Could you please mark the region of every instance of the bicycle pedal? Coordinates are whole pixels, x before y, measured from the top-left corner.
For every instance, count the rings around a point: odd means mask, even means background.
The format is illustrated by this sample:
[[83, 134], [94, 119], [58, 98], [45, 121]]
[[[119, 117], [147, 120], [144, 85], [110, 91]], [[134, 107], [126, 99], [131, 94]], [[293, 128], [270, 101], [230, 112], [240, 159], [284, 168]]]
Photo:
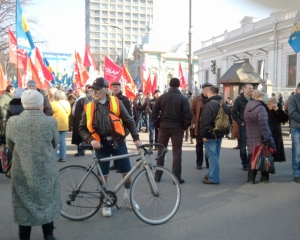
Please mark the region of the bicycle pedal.
[[122, 209], [121, 208], [121, 205], [116, 204], [117, 211], [118, 210]]

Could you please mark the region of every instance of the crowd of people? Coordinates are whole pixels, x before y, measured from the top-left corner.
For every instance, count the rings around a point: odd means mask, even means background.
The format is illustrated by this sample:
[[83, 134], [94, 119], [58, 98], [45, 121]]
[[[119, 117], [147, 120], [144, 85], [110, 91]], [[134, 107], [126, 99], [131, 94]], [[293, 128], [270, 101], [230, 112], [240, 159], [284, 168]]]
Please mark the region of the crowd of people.
[[[97, 159], [127, 153], [126, 137], [130, 133], [136, 147], [142, 144], [139, 137], [140, 132], [149, 133], [149, 143], [162, 143], [166, 148], [171, 138], [173, 159], [172, 170], [181, 185], [186, 182], [182, 177], [182, 149], [183, 141], [193, 144], [195, 140], [196, 169], [203, 170], [204, 159], [207, 170], [202, 179], [204, 184], [219, 184], [221, 180], [219, 162], [222, 138], [238, 139], [238, 146], [234, 148], [239, 149], [242, 169], [248, 172], [247, 182], [254, 185], [257, 171], [250, 167], [254, 146], [265, 145], [274, 150], [273, 155], [275, 162], [286, 162], [281, 125], [289, 121], [292, 141], [292, 168], [295, 182], [300, 184], [300, 83], [297, 87], [296, 92], [285, 101], [282, 96], [268, 98], [267, 94], [259, 90], [254, 90], [252, 84], [247, 83], [242, 86], [242, 93], [233, 101], [229, 96], [222, 105], [223, 97], [217, 87], [210, 83], [202, 84], [202, 92], [198, 97], [189, 92], [185, 95], [179, 90], [180, 80], [172, 77], [168, 91], [162, 95], [158, 88], [144, 96], [143, 91], [138, 92], [136, 98], [132, 101], [122, 94], [120, 82], [111, 83], [111, 91], [105, 78], [97, 78], [92, 84], [81, 88], [66, 90], [54, 87], [44, 90], [38, 89], [35, 81], [28, 81], [26, 89], [19, 89], [9, 86], [0, 98], [0, 116], [2, 124], [6, 126], [6, 143], [12, 156], [12, 166], [11, 171], [14, 218], [19, 227], [19, 239], [30, 239], [31, 226], [41, 225], [45, 239], [53, 239], [53, 221], [59, 217], [61, 204], [60, 200], [58, 172], [59, 164], [54, 162], [65, 162], [67, 158], [66, 151], [66, 136], [68, 131], [72, 132], [72, 144], [77, 145], [77, 152], [74, 157], [85, 157], [85, 151], [78, 146], [82, 141], [93, 145]], [[108, 162], [101, 162], [100, 166], [106, 182], [110, 170], [117, 170], [124, 178], [131, 169], [129, 158], [117, 160], [110, 166]], [[221, 107], [229, 117], [231, 128], [227, 131], [215, 131], [215, 120]], [[140, 207], [135, 203], [130, 201], [129, 194], [132, 179], [130, 177], [124, 185], [125, 190], [123, 201], [130, 209]], [[108, 217], [112, 215], [111, 209], [105, 205], [102, 209], [102, 215]], [[260, 181], [265, 183], [269, 182], [269, 172], [262, 172]], [[158, 170], [155, 174], [155, 181], [160, 182], [163, 175]], [[165, 155], [157, 159], [157, 165], [164, 166]], [[159, 157], [163, 149], [154, 147]]]

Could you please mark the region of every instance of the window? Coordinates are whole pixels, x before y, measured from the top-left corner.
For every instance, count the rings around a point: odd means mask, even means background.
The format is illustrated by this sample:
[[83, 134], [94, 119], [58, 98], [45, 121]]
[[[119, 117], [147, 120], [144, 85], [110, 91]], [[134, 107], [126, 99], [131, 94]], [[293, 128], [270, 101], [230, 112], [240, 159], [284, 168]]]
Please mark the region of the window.
[[118, 12], [118, 17], [121, 17], [119, 18], [123, 17], [123, 12]]
[[118, 20], [118, 25], [123, 25], [123, 20], [121, 19]]
[[133, 25], [138, 25], [138, 21], [132, 21], [133, 23]]
[[115, 17], [116, 16], [116, 12], [110, 12], [110, 17]]
[[125, 27], [125, 31], [128, 32], [132, 31], [131, 30], [131, 28], [129, 27]]
[[297, 55], [295, 54], [293, 55], [288, 56], [288, 86], [295, 87], [296, 85], [297, 62]]
[[130, 40], [131, 36], [130, 34], [126, 34], [125, 37], [125, 39], [129, 40], [128, 39]]
[[105, 38], [109, 37], [108, 36], [108, 34], [106, 33], [102, 33], [102, 37]]
[[125, 13], [125, 17], [127, 18], [131, 18], [131, 14], [129, 13]]
[[96, 22], [100, 22], [100, 18], [94, 18], [95, 23]]
[[102, 44], [105, 45], [109, 44], [108, 43], [108, 41], [106, 40], [102, 40]]
[[119, 5], [117, 6], [118, 10], [123, 10], [123, 8], [124, 10], [123, 5]]
[[110, 38], [115, 38], [116, 36], [116, 34], [115, 33], [111, 33], [110, 36]]
[[100, 10], [94, 10], [94, 14], [98, 16], [100, 15]]
[[95, 39], [97, 40], [94, 40], [94, 44], [100, 44], [100, 40], [99, 39]]
[[118, 41], [117, 44], [118, 46], [122, 46], [122, 41]]
[[139, 7], [135, 6], [132, 6], [132, 10], [136, 12], [140, 11], [139, 10]]
[[205, 73], [205, 83], [208, 83], [209, 77], [209, 70], [206, 70]]
[[264, 78], [264, 60], [260, 60], [259, 59], [258, 64], [257, 70], [258, 68], [258, 73], [263, 80]]
[[112, 24], [116, 24], [116, 19], [110, 19], [110, 23]]
[[138, 28], [133, 28], [133, 32], [137, 33], [138, 32]]
[[125, 24], [127, 25], [131, 25], [131, 21], [129, 20], [125, 20]]
[[146, 8], [144, 7], [140, 7], [140, 12], [146, 13]]
[[110, 9], [115, 10], [116, 9], [116, 5], [114, 4], [110, 4]]
[[136, 19], [138, 18], [138, 14], [134, 13], [133, 15], [132, 13], [133, 18], [137, 18]]
[[109, 8], [108, 7], [108, 4], [102, 4], [102, 8], [105, 9]]
[[102, 49], [102, 53], [103, 52], [107, 53], [108, 52], [108, 48], [107, 47], [103, 47]]

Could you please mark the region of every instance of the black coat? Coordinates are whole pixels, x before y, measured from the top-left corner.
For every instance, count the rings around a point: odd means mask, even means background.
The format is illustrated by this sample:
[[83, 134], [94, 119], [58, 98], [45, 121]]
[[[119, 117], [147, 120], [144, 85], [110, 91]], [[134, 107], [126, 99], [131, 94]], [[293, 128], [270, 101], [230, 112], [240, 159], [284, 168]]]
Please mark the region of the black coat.
[[[201, 113], [199, 121], [199, 127], [200, 125], [199, 132], [201, 137], [202, 135], [202, 138], [213, 139], [217, 138], [221, 138], [225, 135], [225, 131], [224, 133], [220, 132], [216, 132], [216, 134], [213, 133], [214, 123], [219, 111], [220, 107], [221, 98], [223, 98], [219, 95], [216, 95], [204, 100], [203, 101], [204, 105], [201, 110]], [[223, 108], [226, 114], [230, 116], [230, 112], [226, 104], [223, 104]]]
[[246, 106], [248, 102], [247, 98], [244, 95], [244, 93], [241, 93], [235, 100], [232, 109], [232, 116], [233, 120], [235, 120], [240, 127], [243, 122], [244, 124], [244, 113]]
[[72, 142], [70, 143], [78, 145], [84, 141], [80, 135], [79, 134], [78, 129], [82, 116], [82, 114], [84, 110], [84, 105], [88, 103], [89, 103], [89, 101], [87, 97], [84, 97], [77, 101], [75, 108], [75, 110], [73, 118], [73, 127]]
[[288, 120], [288, 116], [282, 109], [281, 105], [279, 103], [278, 105], [278, 109], [277, 111], [271, 110], [267, 110], [269, 118], [269, 125], [272, 135], [273, 138], [275, 142], [276, 150], [277, 150], [274, 154], [273, 152], [274, 161], [279, 162], [287, 161], [286, 160], [285, 153], [284, 149], [282, 133], [281, 124], [287, 122]]
[[132, 116], [132, 111], [131, 104], [128, 98], [122, 94], [122, 91], [119, 92], [119, 93], [115, 95], [123, 104], [130, 116]]
[[170, 87], [168, 92], [160, 96], [157, 100], [152, 111], [152, 119], [153, 123], [156, 128], [181, 128], [185, 130], [190, 126], [192, 118], [192, 114], [187, 98], [182, 95], [180, 91], [176, 88]]

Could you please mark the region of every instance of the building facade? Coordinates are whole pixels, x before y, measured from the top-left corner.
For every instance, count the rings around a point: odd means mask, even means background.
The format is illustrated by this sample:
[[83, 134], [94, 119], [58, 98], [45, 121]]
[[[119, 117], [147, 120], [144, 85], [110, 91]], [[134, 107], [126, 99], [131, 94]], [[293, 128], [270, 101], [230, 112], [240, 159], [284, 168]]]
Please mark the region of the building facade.
[[152, 14], [154, 10], [154, 0], [85, 0], [85, 41], [90, 47], [90, 49], [97, 62], [102, 66], [104, 56], [109, 56], [113, 61], [117, 61], [117, 56], [120, 62], [122, 56], [122, 52], [129, 48], [132, 44], [137, 42], [146, 32], [147, 14]]
[[[207, 82], [210, 82], [217, 85], [217, 81], [232, 65], [235, 60], [248, 59], [250, 63], [260, 75], [265, 82], [267, 72], [273, 86], [273, 92], [279, 92], [288, 93], [294, 90], [300, 79], [300, 54], [296, 54], [290, 46], [288, 42], [291, 31], [297, 11], [291, 10], [289, 11], [282, 11], [271, 13], [268, 18], [259, 21], [252, 17], [245, 17], [240, 22], [241, 26], [240, 28], [230, 32], [225, 31], [223, 34], [208, 40], [202, 42], [202, 48], [193, 53], [199, 58], [199, 73], [200, 85]], [[217, 65], [216, 74], [212, 74], [211, 69], [212, 62], [210, 62], [215, 60]]]

